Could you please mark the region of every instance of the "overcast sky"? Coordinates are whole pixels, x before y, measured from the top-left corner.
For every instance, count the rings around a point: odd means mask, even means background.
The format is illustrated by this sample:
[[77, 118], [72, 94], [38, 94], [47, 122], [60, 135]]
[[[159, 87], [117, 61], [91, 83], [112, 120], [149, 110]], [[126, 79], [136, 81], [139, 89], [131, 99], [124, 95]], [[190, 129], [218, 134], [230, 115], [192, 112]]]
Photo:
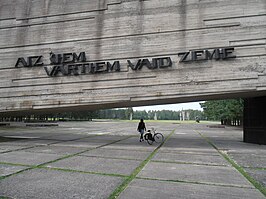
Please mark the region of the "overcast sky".
[[202, 102], [193, 102], [189, 103], [184, 103], [174, 104], [162, 105], [150, 106], [134, 107], [133, 106], [133, 110], [147, 110], [145, 111], [154, 110], [169, 110], [178, 111], [184, 109], [184, 110], [188, 109], [199, 110], [203, 110], [200, 105], [201, 104], [198, 104]]

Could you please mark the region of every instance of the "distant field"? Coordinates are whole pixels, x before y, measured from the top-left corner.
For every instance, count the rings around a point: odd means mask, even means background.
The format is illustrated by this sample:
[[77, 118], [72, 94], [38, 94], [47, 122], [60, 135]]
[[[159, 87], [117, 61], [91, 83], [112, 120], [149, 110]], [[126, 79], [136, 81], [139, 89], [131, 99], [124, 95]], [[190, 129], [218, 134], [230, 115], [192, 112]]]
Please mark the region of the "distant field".
[[[150, 122], [159, 123], [173, 123], [188, 124], [192, 124], [197, 122], [194, 120], [187, 120], [183, 121], [177, 120], [144, 120], [144, 122], [147, 122], [152, 123]], [[139, 120], [117, 120], [109, 119], [111, 120], [106, 119], [100, 120], [102, 119], [96, 119], [92, 121], [111, 121], [128, 122], [139, 122]], [[220, 121], [200, 121], [200, 123], [207, 124], [220, 124]]]

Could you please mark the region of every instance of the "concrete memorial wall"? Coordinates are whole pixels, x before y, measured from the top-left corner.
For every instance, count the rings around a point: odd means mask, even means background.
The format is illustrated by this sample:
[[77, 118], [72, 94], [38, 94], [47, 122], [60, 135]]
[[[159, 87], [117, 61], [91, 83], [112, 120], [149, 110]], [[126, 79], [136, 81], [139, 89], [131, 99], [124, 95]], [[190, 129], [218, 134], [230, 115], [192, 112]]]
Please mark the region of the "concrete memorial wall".
[[94, 109], [183, 102], [190, 101], [226, 98], [266, 96], [266, 0], [260, 0], [144, 0], [26, 0], [0, 0], [0, 114], [20, 114], [38, 111], [54, 111]]

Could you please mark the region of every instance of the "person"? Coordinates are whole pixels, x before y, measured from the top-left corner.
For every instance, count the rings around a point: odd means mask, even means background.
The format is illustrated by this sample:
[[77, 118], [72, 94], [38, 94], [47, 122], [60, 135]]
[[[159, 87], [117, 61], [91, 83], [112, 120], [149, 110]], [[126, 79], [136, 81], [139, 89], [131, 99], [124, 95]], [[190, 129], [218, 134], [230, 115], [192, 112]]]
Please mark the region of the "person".
[[197, 115], [196, 118], [195, 118], [197, 123], [201, 122], [200, 121], [199, 117]]
[[138, 125], [138, 128], [137, 129], [140, 134], [140, 142], [144, 141], [143, 136], [145, 130], [146, 132], [146, 127], [143, 119], [141, 119]]

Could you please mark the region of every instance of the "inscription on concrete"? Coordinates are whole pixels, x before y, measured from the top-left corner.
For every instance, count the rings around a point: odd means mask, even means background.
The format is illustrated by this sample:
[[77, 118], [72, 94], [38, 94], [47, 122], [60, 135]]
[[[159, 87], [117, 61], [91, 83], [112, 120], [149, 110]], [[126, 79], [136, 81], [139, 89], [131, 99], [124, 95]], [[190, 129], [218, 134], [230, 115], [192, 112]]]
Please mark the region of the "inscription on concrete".
[[[50, 63], [51, 67], [44, 66], [44, 69], [47, 75], [51, 77], [62, 76], [90, 74], [101, 73], [115, 72], [119, 72], [121, 68], [120, 61], [108, 62], [94, 62], [96, 63], [87, 62], [86, 53], [81, 51], [79, 54], [73, 53], [54, 54], [53, 52], [50, 52]], [[234, 47], [229, 47], [227, 48], [219, 48], [211, 50], [210, 49], [198, 50], [191, 50], [187, 52], [182, 52], [177, 55], [181, 57], [179, 62], [187, 62], [209, 60], [215, 59], [216, 60], [234, 58], [237, 56], [233, 55]], [[135, 61], [127, 60], [128, 66], [130, 68], [133, 70], [141, 70], [144, 66], [150, 69], [154, 69], [171, 67], [173, 63], [171, 57], [162, 57], [158, 58], [153, 58], [150, 60], [146, 58], [144, 59], [139, 59]], [[26, 58], [20, 57], [17, 61], [15, 65], [16, 68], [24, 67], [28, 67], [43, 66], [43, 56], [41, 55], [39, 56], [31, 56]]]

